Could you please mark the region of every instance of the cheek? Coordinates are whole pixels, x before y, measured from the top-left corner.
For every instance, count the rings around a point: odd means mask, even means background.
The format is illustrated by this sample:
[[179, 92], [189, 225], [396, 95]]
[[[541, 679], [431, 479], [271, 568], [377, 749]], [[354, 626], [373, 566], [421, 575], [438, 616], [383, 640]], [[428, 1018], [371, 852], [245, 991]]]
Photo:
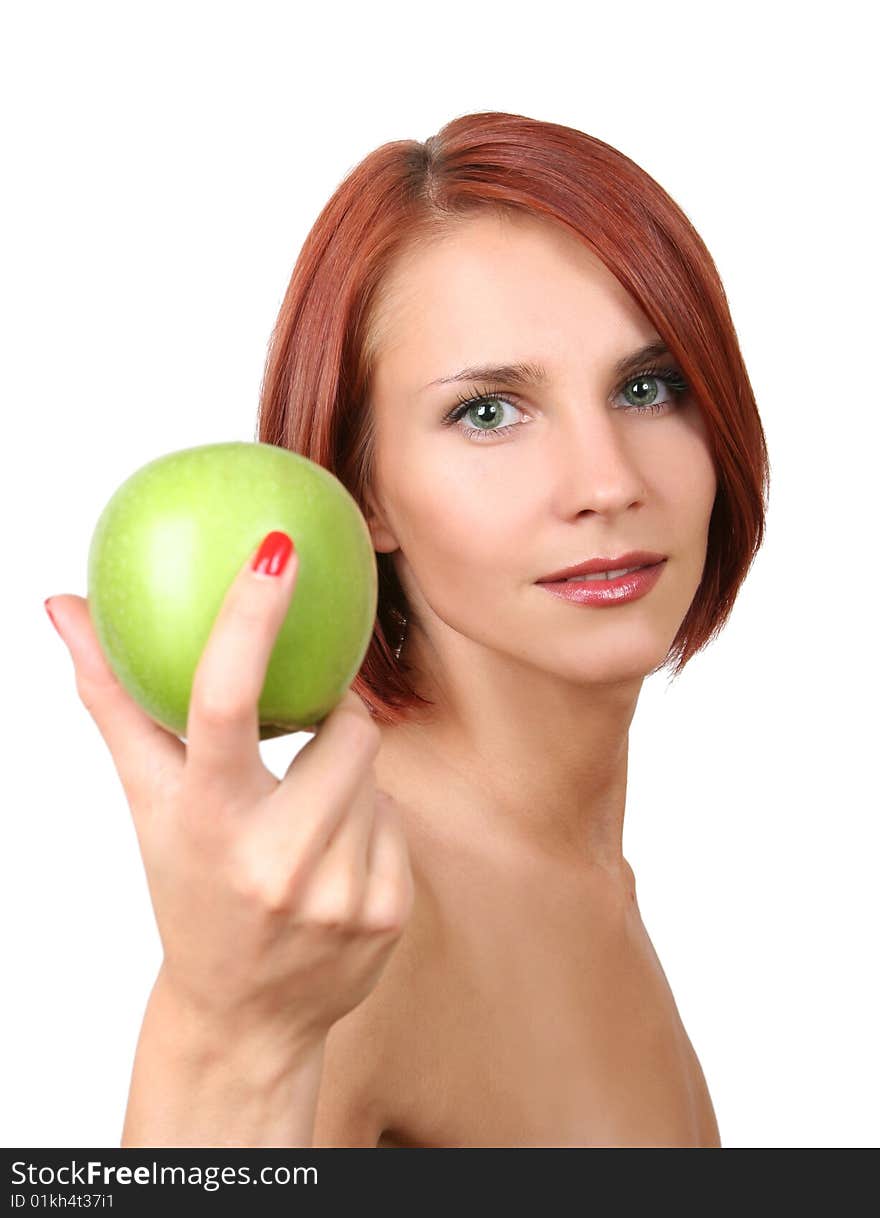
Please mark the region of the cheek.
[[706, 538], [717, 491], [717, 478], [711, 454], [707, 447], [701, 445], [698, 452], [694, 453], [693, 463], [691, 467], [691, 501], [690, 510], [702, 538]]
[[395, 514], [398, 524], [397, 533], [404, 559], [417, 583], [430, 601], [474, 595], [476, 587], [489, 597], [495, 572], [509, 590], [510, 573], [522, 559], [523, 533], [517, 524], [517, 498], [510, 495], [509, 481], [500, 486], [486, 468], [492, 464], [484, 455], [482, 463], [472, 459], [478, 455], [464, 453], [457, 462], [448, 445], [444, 445], [443, 462], [408, 464], [405, 477], [398, 480], [395, 496]]
[[672, 505], [676, 518], [681, 523], [682, 535], [690, 536], [706, 534], [717, 489], [717, 481], [712, 455], [704, 425], [682, 419], [679, 427], [669, 440], [661, 459], [656, 462], [656, 468], [662, 471], [663, 496]]
[[710, 514], [717, 490], [717, 480], [708, 425], [695, 405], [688, 419], [689, 424], [687, 434], [693, 473], [692, 480], [695, 500], [702, 501]]
[[707, 552], [709, 527], [717, 489], [717, 478], [711, 452], [706, 441], [699, 433], [691, 430], [679, 437], [679, 442], [666, 454], [662, 487], [659, 492], [668, 513], [670, 547], [677, 551], [676, 580], [670, 580], [666, 590], [670, 612], [677, 621], [697, 592], [704, 571]]

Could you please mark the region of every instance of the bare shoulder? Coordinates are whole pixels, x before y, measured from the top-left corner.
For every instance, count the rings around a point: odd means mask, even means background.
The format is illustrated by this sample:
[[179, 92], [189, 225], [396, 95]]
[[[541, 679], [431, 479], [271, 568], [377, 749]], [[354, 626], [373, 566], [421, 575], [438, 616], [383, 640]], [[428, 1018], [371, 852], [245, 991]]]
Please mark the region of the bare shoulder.
[[394, 1121], [413, 1085], [405, 1047], [413, 1026], [419, 1026], [418, 1012], [425, 1007], [432, 964], [439, 952], [440, 923], [437, 902], [415, 852], [411, 851], [414, 886], [413, 911], [376, 985], [366, 999], [333, 1026], [327, 1036], [312, 1146], [318, 1148], [341, 1147], [353, 1148], [378, 1147], [382, 1134]]

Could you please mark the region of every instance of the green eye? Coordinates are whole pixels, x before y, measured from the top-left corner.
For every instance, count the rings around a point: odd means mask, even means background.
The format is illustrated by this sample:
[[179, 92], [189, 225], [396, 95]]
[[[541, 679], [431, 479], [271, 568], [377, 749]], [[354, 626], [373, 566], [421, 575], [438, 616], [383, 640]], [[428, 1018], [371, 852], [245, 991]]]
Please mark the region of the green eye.
[[[629, 404], [621, 409], [639, 414], [654, 415], [665, 413], [691, 388], [676, 366], [662, 369], [651, 368], [629, 377], [618, 388], [617, 393], [623, 392], [628, 394], [632, 387], [638, 386], [635, 400], [629, 399]], [[491, 425], [502, 412], [497, 403], [503, 403], [521, 412], [517, 396], [501, 390], [474, 387], [469, 394], [460, 395], [457, 404], [442, 420], [444, 426], [455, 426], [471, 411], [487, 411], [482, 420]], [[499, 427], [459, 427], [466, 438], [481, 441], [495, 435], [503, 435], [515, 430], [518, 425], [509, 424]], [[652, 387], [651, 382], [664, 382], [670, 387], [672, 396], [660, 402], [656, 401], [658, 389]], [[643, 394], [648, 400], [640, 399], [638, 394]]]

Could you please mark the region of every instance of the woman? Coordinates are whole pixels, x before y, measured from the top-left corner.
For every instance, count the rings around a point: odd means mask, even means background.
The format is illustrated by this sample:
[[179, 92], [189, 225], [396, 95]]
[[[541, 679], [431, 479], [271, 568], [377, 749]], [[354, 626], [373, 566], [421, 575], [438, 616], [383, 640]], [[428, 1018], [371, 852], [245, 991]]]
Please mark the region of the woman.
[[[514, 115], [486, 113], [458, 117], [425, 143], [394, 141], [368, 156], [340, 185], [305, 240], [272, 338], [261, 400], [259, 440], [298, 451], [331, 469], [356, 497], [370, 526], [379, 565], [379, 605], [373, 639], [353, 688], [378, 730], [366, 767], [398, 812], [413, 884], [401, 923], [355, 999], [322, 1030], [320, 1050], [299, 1073], [265, 1067], [264, 1040], [242, 1032], [238, 1079], [258, 1060], [278, 1113], [296, 1099], [311, 1146], [720, 1146], [718, 1130], [705, 1079], [640, 916], [633, 872], [622, 853], [628, 734], [643, 680], [674, 660], [674, 675], [723, 627], [763, 535], [769, 469], [764, 436], [724, 293], [711, 257], [681, 210], [653, 179], [620, 152], [579, 131]], [[123, 1144], [161, 1145], [148, 1115], [175, 1086], [171, 1068], [162, 1076], [148, 1009]], [[222, 1136], [235, 1088], [228, 1078], [205, 1102], [216, 1109], [211, 1137]], [[626, 569], [614, 580], [561, 583], [591, 559], [600, 570]], [[331, 738], [330, 716], [290, 768]], [[194, 956], [174, 959], [177, 997]], [[206, 749], [197, 727], [186, 748]], [[173, 1027], [167, 1008], [152, 1023]]]

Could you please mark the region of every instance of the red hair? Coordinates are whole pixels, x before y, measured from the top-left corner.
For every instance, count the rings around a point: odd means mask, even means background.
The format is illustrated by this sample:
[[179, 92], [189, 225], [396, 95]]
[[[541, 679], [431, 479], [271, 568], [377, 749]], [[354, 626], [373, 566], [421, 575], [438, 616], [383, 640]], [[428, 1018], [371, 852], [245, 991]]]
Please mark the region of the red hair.
[[[393, 140], [370, 153], [344, 179], [317, 218], [299, 254], [270, 340], [259, 405], [258, 440], [293, 450], [334, 472], [365, 513], [374, 465], [374, 427], [368, 397], [377, 341], [374, 323], [385, 273], [398, 255], [447, 232], [462, 219], [479, 211], [513, 209], [561, 223], [583, 240], [633, 297], [675, 357], [706, 420], [718, 485], [709, 528], [707, 555], [701, 582], [664, 662], [677, 678], [691, 657], [721, 632], [764, 535], [769, 466], [765, 437], [721, 280], [707, 248], [681, 208], [648, 173], [615, 148], [576, 129], [499, 111], [457, 116], [427, 141]], [[378, 604], [373, 636], [352, 687], [381, 723], [400, 723], [427, 701], [415, 692], [394, 652], [404, 622], [411, 614], [389, 554], [377, 552]]]

